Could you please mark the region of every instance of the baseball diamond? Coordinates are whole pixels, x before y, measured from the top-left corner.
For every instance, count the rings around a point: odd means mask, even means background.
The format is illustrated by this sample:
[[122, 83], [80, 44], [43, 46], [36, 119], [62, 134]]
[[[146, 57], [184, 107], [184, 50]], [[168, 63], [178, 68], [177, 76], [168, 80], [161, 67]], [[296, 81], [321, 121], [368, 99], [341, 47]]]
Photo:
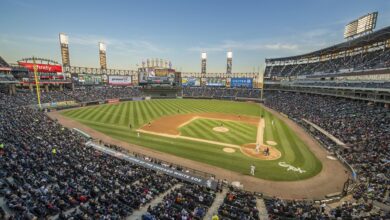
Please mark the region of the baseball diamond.
[[[239, 173], [248, 174], [248, 168], [252, 163], [259, 168], [254, 176], [264, 179], [278, 181], [288, 181], [303, 180], [314, 176], [322, 170], [322, 164], [310, 150], [306, 143], [287, 125], [281, 120], [256, 103], [209, 100], [200, 100], [174, 99], [167, 100], [134, 101], [115, 104], [110, 104], [63, 111], [62, 115], [77, 121], [114, 138], [156, 150], [230, 170]], [[276, 145], [272, 146], [266, 142], [261, 141], [261, 150], [255, 153], [258, 125], [262, 118], [265, 122], [263, 139]], [[278, 162], [284, 162], [296, 167], [306, 170], [306, 172], [297, 174], [280, 166]], [[218, 133], [212, 129], [217, 126], [228, 128], [228, 132]], [[263, 155], [263, 151], [266, 147], [271, 148], [271, 153], [268, 157]], [[238, 150], [228, 154], [223, 150], [226, 146]], [[138, 132], [142, 134], [137, 138]]]
[[343, 0], [293, 1], [207, 1], [203, 0], [177, 1], [48, 1], [7, 0], [0, 3], [1, 30], [0, 37], [0, 220], [110, 220], [289, 220], [390, 219], [390, 0], [362, 1]]

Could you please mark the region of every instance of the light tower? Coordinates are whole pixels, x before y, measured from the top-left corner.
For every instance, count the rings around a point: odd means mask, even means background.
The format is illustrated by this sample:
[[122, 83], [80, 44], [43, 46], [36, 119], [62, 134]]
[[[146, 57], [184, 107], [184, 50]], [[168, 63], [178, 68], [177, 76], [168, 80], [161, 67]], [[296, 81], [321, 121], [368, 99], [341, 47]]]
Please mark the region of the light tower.
[[63, 33], [60, 33], [59, 36], [60, 45], [61, 51], [62, 63], [64, 67], [70, 67], [69, 49], [68, 44], [69, 46], [68, 36]]
[[207, 59], [207, 54], [206, 52], [202, 52], [201, 55], [201, 77], [204, 78], [206, 77], [206, 67], [207, 61], [206, 63]]
[[106, 58], [106, 44], [102, 42], [99, 42], [99, 54], [100, 66], [102, 70], [103, 70], [107, 69]]
[[227, 52], [227, 66], [226, 73], [229, 77], [231, 75], [232, 71], [232, 59], [233, 55], [232, 51], [228, 51], [230, 52]]

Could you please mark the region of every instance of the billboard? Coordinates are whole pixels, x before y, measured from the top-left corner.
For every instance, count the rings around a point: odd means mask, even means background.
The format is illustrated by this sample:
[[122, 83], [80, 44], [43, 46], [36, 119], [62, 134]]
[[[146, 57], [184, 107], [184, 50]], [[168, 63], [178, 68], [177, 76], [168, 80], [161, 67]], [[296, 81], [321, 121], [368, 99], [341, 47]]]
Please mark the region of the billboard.
[[182, 78], [182, 86], [198, 86], [202, 85], [200, 83], [200, 78], [197, 78], [192, 77], [188, 78]]
[[378, 12], [374, 12], [363, 16], [349, 23], [345, 26], [344, 34], [344, 38], [349, 38], [359, 34], [372, 31], [376, 27], [376, 23], [378, 14]]
[[226, 86], [226, 79], [224, 78], [214, 77], [212, 78], [207, 78], [206, 83], [207, 86], [220, 86], [222, 87]]
[[77, 84], [88, 85], [98, 85], [102, 83], [103, 81], [102, 77], [100, 75], [84, 74], [77, 74], [73, 73], [71, 74], [72, 78], [72, 81]]
[[155, 76], [163, 77], [168, 76], [169, 72], [168, 69], [155, 69], [154, 72], [155, 72]]
[[111, 85], [121, 85], [125, 86], [133, 84], [132, 83], [131, 76], [108, 76], [108, 84]]
[[248, 88], [252, 88], [253, 86], [253, 79], [251, 78], [231, 78], [230, 85], [231, 88], [235, 87]]
[[[60, 65], [41, 64], [35, 64], [37, 67], [37, 71], [40, 72], [62, 72], [62, 66]], [[19, 65], [24, 67], [28, 69], [29, 71], [33, 72], [34, 70], [34, 63], [20, 62], [19, 61]]]

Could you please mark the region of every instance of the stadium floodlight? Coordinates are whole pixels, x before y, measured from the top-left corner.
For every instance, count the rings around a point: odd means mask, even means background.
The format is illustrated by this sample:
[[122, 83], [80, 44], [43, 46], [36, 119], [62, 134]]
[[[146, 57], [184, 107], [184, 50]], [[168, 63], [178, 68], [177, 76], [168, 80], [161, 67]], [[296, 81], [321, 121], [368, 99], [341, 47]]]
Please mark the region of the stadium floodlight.
[[106, 52], [106, 44], [102, 42], [99, 42], [99, 50], [102, 51]]
[[63, 44], [69, 44], [68, 37], [68, 36], [62, 33], [61, 32], [59, 36], [60, 38], [60, 43]]
[[228, 53], [227, 51], [227, 58], [232, 58], [233, 54], [230, 50]]
[[344, 34], [344, 38], [350, 38], [364, 33], [373, 31], [375, 29], [377, 20], [378, 12], [374, 12], [363, 16], [349, 23], [345, 26]]
[[206, 52], [202, 52], [201, 55], [202, 60], [203, 59], [207, 59], [207, 53]]

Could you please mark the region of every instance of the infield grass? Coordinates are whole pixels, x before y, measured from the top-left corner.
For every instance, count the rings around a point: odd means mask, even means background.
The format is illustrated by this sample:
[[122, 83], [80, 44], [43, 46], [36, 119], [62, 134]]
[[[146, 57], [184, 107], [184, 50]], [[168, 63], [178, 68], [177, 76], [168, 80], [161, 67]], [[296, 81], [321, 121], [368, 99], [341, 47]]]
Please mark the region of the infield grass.
[[[201, 119], [197, 119], [179, 129], [182, 136], [186, 136], [220, 142], [225, 143], [240, 145], [251, 143], [256, 143], [257, 126], [246, 123], [236, 122], [223, 120]], [[214, 127], [222, 126], [230, 130], [226, 132], [218, 132], [213, 130]]]
[[[280, 181], [290, 181], [306, 179], [319, 173], [322, 168], [322, 164], [295, 133], [285, 123], [269, 112], [265, 111], [262, 107], [255, 103], [209, 100], [173, 99], [161, 99], [163, 100], [134, 101], [87, 107], [62, 111], [61, 113], [65, 116], [78, 121], [98, 131], [120, 140], [189, 159], [245, 174], [249, 174], [249, 168], [251, 164], [256, 166], [256, 177], [266, 179]], [[179, 109], [180, 114], [208, 112], [253, 116], [264, 115], [265, 123], [264, 140], [271, 140], [279, 143], [275, 146], [282, 154], [281, 158], [273, 161], [264, 161], [249, 157], [238, 151], [234, 153], [223, 153], [223, 146], [187, 140], [170, 138], [148, 134], [143, 134], [138, 139], [136, 130], [149, 122], [162, 116], [178, 114]], [[245, 135], [241, 132], [237, 132], [229, 138], [214, 134], [212, 130], [213, 123], [219, 124], [218, 120], [211, 120], [211, 122], [201, 120], [183, 127], [183, 135], [206, 139], [210, 138], [227, 143], [238, 144], [249, 141], [253, 143], [256, 138], [256, 134]], [[301, 173], [289, 171], [277, 164], [282, 161], [307, 172]], [[256, 129], [246, 128], [249, 133], [255, 133]], [[128, 128], [131, 123], [132, 129]], [[204, 123], [208, 124], [206, 129]], [[226, 126], [231, 124], [225, 122]], [[232, 124], [233, 128], [237, 125]]]

